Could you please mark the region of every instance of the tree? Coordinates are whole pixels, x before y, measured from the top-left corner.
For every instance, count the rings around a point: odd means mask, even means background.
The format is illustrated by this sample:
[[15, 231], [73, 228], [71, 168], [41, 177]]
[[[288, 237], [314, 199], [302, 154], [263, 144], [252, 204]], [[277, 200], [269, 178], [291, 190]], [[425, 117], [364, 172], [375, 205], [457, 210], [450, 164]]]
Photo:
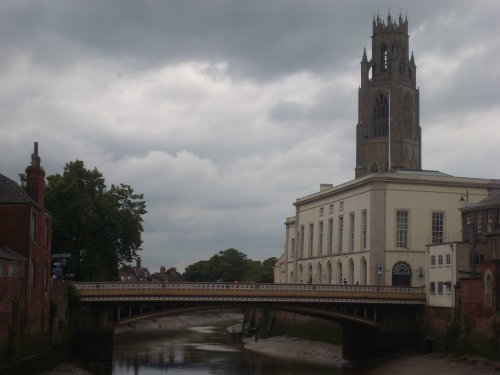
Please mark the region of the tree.
[[131, 262], [136, 257], [142, 243], [143, 222], [142, 217], [147, 211], [142, 194], [135, 194], [130, 186], [122, 184], [118, 186], [113, 185], [108, 189], [101, 173], [95, 168], [91, 170], [86, 169], [82, 161], [77, 160], [66, 164], [63, 175], [56, 174], [47, 177], [46, 206], [53, 216], [53, 228], [52, 247], [54, 253], [63, 252], [70, 253], [66, 271], [74, 274], [76, 280], [113, 280], [117, 278], [119, 265]]
[[247, 255], [233, 248], [222, 251], [220, 251], [207, 260], [199, 261], [187, 267], [183, 275], [187, 281], [210, 282], [221, 280], [227, 282], [239, 281], [269, 283], [273, 282], [274, 274], [274, 265], [277, 261], [275, 257], [269, 258], [262, 262], [248, 259]]

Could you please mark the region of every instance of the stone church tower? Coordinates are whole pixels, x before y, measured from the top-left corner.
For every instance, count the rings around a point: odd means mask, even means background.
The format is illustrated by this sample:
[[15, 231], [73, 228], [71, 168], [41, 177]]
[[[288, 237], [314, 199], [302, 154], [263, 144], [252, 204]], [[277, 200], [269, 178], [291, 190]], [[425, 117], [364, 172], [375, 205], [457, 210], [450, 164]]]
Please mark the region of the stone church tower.
[[389, 172], [399, 169], [421, 170], [421, 131], [419, 123], [419, 91], [416, 85], [416, 67], [413, 54], [409, 55], [408, 21], [400, 16], [398, 22], [392, 19], [389, 13], [386, 24], [378, 15], [373, 19], [372, 56], [369, 61], [365, 49], [363, 53], [361, 64], [361, 84], [358, 95], [358, 115], [355, 177], [358, 178], [373, 172]]

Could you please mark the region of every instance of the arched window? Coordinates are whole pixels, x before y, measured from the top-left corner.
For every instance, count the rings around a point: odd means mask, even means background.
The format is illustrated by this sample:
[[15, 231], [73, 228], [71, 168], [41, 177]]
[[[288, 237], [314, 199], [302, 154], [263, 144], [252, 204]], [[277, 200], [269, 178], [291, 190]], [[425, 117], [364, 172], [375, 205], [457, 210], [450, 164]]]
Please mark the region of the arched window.
[[327, 265], [328, 279], [328, 284], [332, 284], [333, 278], [333, 271], [332, 266], [330, 262], [329, 261]]
[[317, 268], [318, 275], [317, 280], [318, 284], [321, 284], [322, 282], [322, 268], [321, 263], [318, 263]]
[[381, 47], [381, 71], [383, 72], [387, 71], [388, 67], [388, 54], [387, 47], [384, 42]]
[[392, 273], [392, 286], [411, 286], [411, 281], [412, 271], [410, 266], [407, 262], [403, 261], [399, 261], [393, 266]]
[[348, 284], [353, 285], [354, 283], [354, 262], [352, 258], [350, 258], [348, 264]]
[[485, 279], [485, 303], [486, 307], [492, 307], [493, 305], [493, 282], [491, 273], [488, 269], [485, 273], [486, 274]]
[[309, 264], [308, 267], [308, 283], [311, 284], [312, 284], [313, 274], [313, 269], [312, 264]]
[[338, 261], [337, 266], [337, 270], [338, 284], [342, 285], [343, 283], [342, 265], [341, 261]]
[[388, 97], [381, 92], [376, 95], [373, 110], [373, 137], [388, 136], [388, 120], [389, 112]]
[[289, 283], [294, 283], [294, 280], [293, 275], [294, 277], [293, 269], [290, 273]]
[[414, 138], [413, 130], [412, 107], [412, 99], [409, 93], [407, 93], [404, 98], [403, 105], [403, 110], [404, 122], [407, 129], [407, 137], [412, 138]]
[[303, 267], [301, 263], [299, 266], [299, 283], [302, 284], [304, 283], [303, 274]]
[[361, 259], [360, 270], [360, 284], [362, 285], [366, 285], [367, 283], [367, 262], [365, 258], [364, 257]]

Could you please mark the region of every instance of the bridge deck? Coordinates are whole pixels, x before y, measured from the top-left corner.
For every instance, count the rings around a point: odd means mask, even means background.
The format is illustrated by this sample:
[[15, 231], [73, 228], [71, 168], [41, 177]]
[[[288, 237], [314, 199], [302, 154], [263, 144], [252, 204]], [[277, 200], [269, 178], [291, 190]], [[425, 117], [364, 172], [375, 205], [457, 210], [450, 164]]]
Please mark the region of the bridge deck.
[[258, 301], [322, 303], [348, 302], [355, 303], [411, 304], [424, 305], [426, 300], [424, 288], [410, 287], [353, 286], [312, 284], [267, 284], [245, 283], [173, 283], [151, 282], [102, 282], [98, 283], [74, 283], [84, 301], [92, 302], [119, 301], [218, 301], [222, 302], [229, 301], [253, 302]]

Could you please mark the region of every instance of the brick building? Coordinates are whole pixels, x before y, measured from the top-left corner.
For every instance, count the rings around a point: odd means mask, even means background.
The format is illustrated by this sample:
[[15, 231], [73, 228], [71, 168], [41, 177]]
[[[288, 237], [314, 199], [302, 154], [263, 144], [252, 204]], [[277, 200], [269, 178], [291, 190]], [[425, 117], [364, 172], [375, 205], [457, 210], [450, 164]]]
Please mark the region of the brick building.
[[51, 217], [44, 207], [45, 183], [45, 172], [41, 165], [36, 142], [31, 163], [26, 169], [26, 191], [12, 180], [1, 174], [0, 175], [0, 359], [14, 360], [20, 354], [19, 343], [33, 342], [38, 337], [43, 337], [49, 330], [51, 286], [50, 280], [51, 246]]
[[480, 267], [480, 272], [473, 275], [469, 278], [462, 279], [460, 283], [460, 294], [458, 306], [461, 312], [467, 313], [474, 318], [477, 330], [487, 333], [491, 332], [490, 320], [500, 311], [500, 257], [498, 246], [500, 235], [500, 192], [496, 192], [476, 204], [466, 205], [462, 210], [462, 222], [464, 241], [469, 243], [470, 247], [471, 257]]

